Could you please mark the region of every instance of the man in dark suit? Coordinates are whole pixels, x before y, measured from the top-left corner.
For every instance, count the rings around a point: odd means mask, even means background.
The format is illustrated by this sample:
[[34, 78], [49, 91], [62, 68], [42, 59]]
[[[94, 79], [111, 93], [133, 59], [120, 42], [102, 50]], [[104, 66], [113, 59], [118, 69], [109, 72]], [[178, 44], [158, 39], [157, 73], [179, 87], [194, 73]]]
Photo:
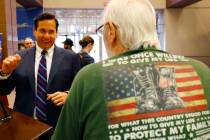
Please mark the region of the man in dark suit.
[[[0, 95], [7, 95], [15, 88], [16, 92], [16, 96], [14, 106], [14, 110], [23, 113], [41, 121], [45, 122], [54, 127], [55, 126], [62, 107], [66, 99], [67, 95], [65, 91], [69, 90], [72, 82], [76, 74], [80, 68], [80, 59], [79, 55], [55, 46], [54, 43], [57, 36], [58, 22], [54, 15], [48, 13], [44, 13], [36, 18], [34, 24], [34, 35], [36, 39], [36, 45], [35, 47], [24, 50], [13, 56], [9, 56], [3, 60], [3, 62], [0, 77]], [[41, 113], [43, 113], [44, 119], [40, 119], [37, 115], [37, 112], [40, 111], [37, 106], [37, 96], [39, 89], [38, 84], [38, 77], [40, 61], [42, 58], [42, 53], [43, 49], [45, 51], [46, 67], [46, 79], [47, 83], [44, 97], [43, 101], [45, 106], [44, 107], [45, 111]]]

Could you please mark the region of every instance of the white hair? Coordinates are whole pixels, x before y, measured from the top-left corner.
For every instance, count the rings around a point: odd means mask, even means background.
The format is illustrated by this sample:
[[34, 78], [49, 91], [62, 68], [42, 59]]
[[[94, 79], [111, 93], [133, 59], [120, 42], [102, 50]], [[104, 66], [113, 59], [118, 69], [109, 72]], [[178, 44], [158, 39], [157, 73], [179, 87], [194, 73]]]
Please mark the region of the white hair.
[[159, 43], [156, 30], [156, 20], [155, 11], [151, 3], [147, 0], [111, 0], [107, 6], [104, 15], [104, 23], [106, 23], [111, 20], [118, 30], [118, 33], [121, 41], [124, 46], [129, 49], [136, 49], [140, 47], [141, 46], [148, 46], [148, 44], [157, 47], [159, 46]]
[[24, 40], [24, 41], [29, 40], [33, 42], [33, 39], [30, 37], [26, 37]]

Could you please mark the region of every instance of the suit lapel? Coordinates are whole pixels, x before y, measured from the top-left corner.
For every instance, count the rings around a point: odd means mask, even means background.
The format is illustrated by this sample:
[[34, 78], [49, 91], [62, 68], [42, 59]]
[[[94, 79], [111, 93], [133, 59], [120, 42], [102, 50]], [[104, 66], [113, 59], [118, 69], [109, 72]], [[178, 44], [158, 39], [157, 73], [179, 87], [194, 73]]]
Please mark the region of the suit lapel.
[[53, 55], [51, 67], [49, 76], [48, 85], [48, 89], [50, 85], [59, 67], [59, 66], [61, 63], [63, 59], [64, 55], [62, 55], [63, 51], [62, 53], [55, 45], [54, 52], [54, 54]]
[[27, 59], [26, 63], [28, 64], [26, 65], [28, 70], [28, 76], [31, 87], [34, 93], [35, 93], [35, 50], [36, 50], [34, 46], [30, 51], [29, 49], [27, 56], [25, 56], [26, 58], [24, 59]]

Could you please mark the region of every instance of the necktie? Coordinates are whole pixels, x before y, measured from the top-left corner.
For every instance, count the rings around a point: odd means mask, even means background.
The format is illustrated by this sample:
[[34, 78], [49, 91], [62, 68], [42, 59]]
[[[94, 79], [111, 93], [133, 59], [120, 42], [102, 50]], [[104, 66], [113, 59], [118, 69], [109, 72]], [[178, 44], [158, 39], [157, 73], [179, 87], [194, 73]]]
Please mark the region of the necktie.
[[47, 70], [45, 54], [48, 52], [45, 50], [44, 49], [41, 53], [41, 57], [38, 69], [37, 78], [37, 86], [36, 103], [36, 115], [37, 119], [42, 120], [46, 120], [46, 103], [47, 91], [46, 93], [47, 85]]

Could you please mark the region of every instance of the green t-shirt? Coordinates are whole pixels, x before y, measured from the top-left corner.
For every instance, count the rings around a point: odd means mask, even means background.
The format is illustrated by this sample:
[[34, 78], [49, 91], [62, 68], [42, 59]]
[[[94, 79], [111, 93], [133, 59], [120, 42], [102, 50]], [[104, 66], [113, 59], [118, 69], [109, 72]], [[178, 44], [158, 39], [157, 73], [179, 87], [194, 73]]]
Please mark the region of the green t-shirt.
[[141, 139], [160, 140], [191, 139], [197, 140], [204, 139], [210, 139], [210, 112], [209, 108], [210, 98], [210, 71], [208, 67], [201, 62], [181, 56], [172, 55], [165, 52], [153, 49], [144, 49], [140, 50], [130, 51], [111, 58], [100, 63], [90, 65], [81, 70], [76, 77], [73, 83], [67, 100], [63, 108], [54, 134], [52, 138], [54, 140], [137, 140]]

